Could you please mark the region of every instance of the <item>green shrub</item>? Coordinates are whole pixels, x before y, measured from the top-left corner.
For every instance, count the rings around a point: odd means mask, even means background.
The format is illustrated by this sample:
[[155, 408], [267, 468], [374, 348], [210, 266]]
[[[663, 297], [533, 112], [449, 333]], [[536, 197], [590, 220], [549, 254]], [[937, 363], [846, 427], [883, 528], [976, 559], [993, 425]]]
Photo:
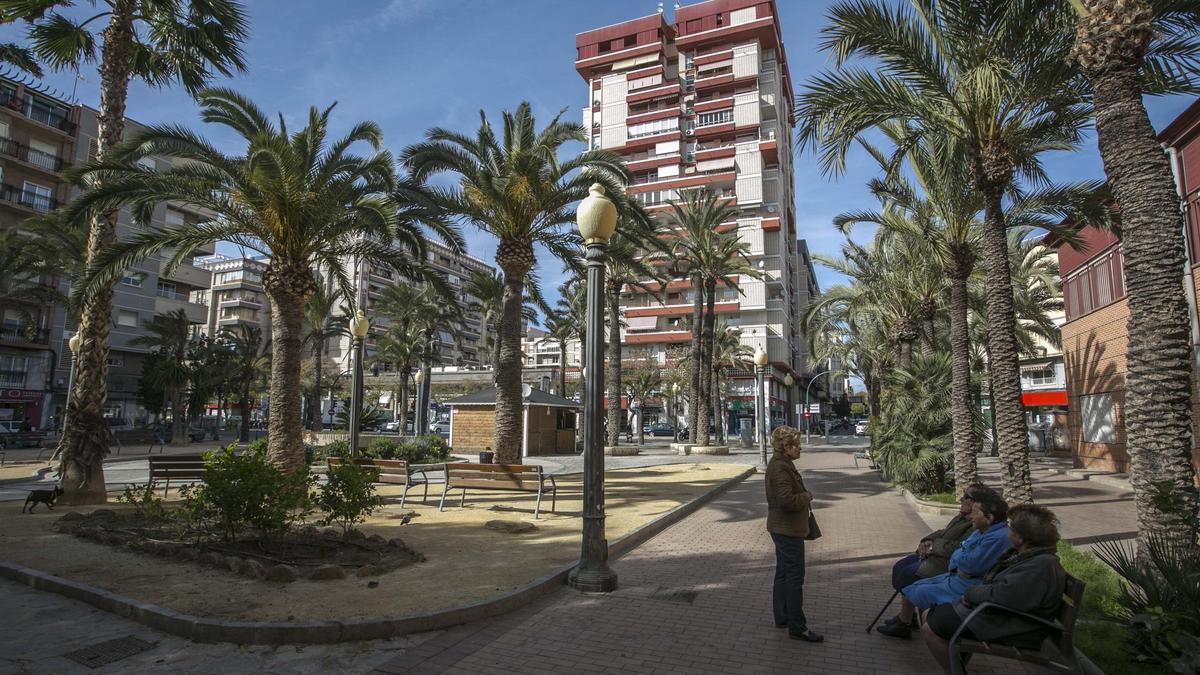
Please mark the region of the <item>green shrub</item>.
[[414, 442], [418, 458], [413, 463], [433, 463], [444, 462], [450, 458], [451, 449], [445, 439], [436, 434], [426, 434], [416, 438]]
[[949, 354], [944, 352], [914, 355], [911, 367], [895, 369], [885, 376], [881, 402], [882, 414], [878, 424], [872, 421], [872, 454], [887, 477], [918, 494], [947, 492], [953, 485], [953, 455], [950, 386], [951, 372]]
[[123, 494], [117, 498], [118, 502], [128, 504], [134, 507], [137, 514], [143, 517], [157, 519], [162, 519], [165, 515], [162, 499], [157, 496], [152, 483], [126, 485]]
[[320, 447], [325, 458], [332, 457], [344, 457], [349, 455], [349, 441], [345, 439], [339, 439]]
[[327, 475], [327, 483], [321, 486], [315, 500], [317, 507], [325, 514], [321, 522], [326, 525], [335, 523], [341, 526], [344, 535], [358, 523], [363, 522], [372, 512], [382, 504], [382, 499], [375, 495], [374, 481], [378, 479], [378, 470], [359, 466], [354, 464], [344, 464], [331, 467]]
[[247, 453], [252, 452], [265, 454], [268, 447], [268, 440], [265, 436], [251, 441], [247, 446]]
[[382, 459], [389, 460], [398, 458], [401, 447], [396, 441], [386, 438], [374, 438], [367, 446], [364, 451], [364, 456], [375, 459]]
[[241, 455], [236, 454], [236, 443], [205, 455], [204, 483], [185, 491], [183, 513], [193, 526], [209, 531], [217, 531], [228, 541], [247, 528], [257, 529], [268, 538], [281, 535], [311, 512], [310, 487], [316, 482], [306, 466], [291, 474], [284, 474], [266, 462], [265, 446], [250, 448]]

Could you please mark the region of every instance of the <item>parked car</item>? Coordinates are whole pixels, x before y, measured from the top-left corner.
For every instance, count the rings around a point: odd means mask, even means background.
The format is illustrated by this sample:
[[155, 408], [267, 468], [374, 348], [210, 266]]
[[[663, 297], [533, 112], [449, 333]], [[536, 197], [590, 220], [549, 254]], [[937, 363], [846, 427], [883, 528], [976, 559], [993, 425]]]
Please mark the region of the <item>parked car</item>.
[[655, 423], [657, 424], [648, 425], [643, 428], [644, 433], [652, 437], [675, 437], [675, 429], [670, 423]]
[[867, 434], [868, 430], [868, 420], [859, 420], [855, 425], [854, 432], [856, 436], [863, 436]]
[[446, 439], [448, 439], [450, 435], [450, 423], [447, 421], [438, 421], [431, 424], [429, 429], [430, 433], [434, 433], [439, 435]]
[[386, 433], [399, 433], [400, 429], [400, 425], [399, 421], [390, 421], [383, 424], [382, 431]]

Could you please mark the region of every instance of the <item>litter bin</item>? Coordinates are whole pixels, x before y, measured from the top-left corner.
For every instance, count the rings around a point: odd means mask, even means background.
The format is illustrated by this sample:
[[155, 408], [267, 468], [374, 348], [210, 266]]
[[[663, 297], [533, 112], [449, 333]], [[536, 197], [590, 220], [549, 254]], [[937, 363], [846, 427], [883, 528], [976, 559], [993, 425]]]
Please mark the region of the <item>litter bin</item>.
[[479, 453], [479, 463], [484, 464], [490, 464], [494, 463], [494, 459], [495, 453], [492, 451], [484, 451]]

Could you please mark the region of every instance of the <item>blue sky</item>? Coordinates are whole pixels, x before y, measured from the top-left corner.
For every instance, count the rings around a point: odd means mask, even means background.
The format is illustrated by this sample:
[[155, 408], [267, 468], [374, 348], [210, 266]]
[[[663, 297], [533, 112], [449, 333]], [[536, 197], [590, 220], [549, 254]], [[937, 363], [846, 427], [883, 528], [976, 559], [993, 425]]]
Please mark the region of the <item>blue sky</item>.
[[[252, 35], [246, 49], [249, 71], [224, 83], [246, 93], [268, 112], [281, 111], [290, 122], [302, 120], [309, 106], [338, 102], [333, 124], [340, 130], [367, 118], [381, 124], [387, 145], [393, 152], [418, 139], [425, 129], [438, 125], [465, 131], [476, 128], [481, 107], [494, 119], [500, 110], [514, 108], [521, 100], [530, 100], [538, 119], [547, 119], [567, 107], [566, 118], [577, 122], [587, 94], [584, 83], [573, 69], [575, 33], [655, 12], [656, 2], [641, 0], [352, 0], [336, 3], [320, 0], [248, 0]], [[833, 181], [823, 177], [811, 156], [796, 156], [796, 228], [814, 252], [836, 253], [842, 238], [829, 223], [835, 213], [874, 205], [863, 184], [874, 174], [873, 164], [862, 155], [851, 157], [847, 172]], [[795, 90], [827, 64], [815, 46], [830, 0], [777, 0]], [[196, 106], [181, 89], [153, 90], [135, 82], [130, 91], [128, 116], [143, 123], [176, 122], [201, 129]], [[1047, 162], [1054, 179], [1063, 181], [1102, 177], [1102, 168], [1091, 138], [1079, 153], [1057, 155]], [[1152, 121], [1160, 130], [1191, 102], [1185, 96], [1148, 101]], [[494, 240], [468, 227], [466, 231], [470, 253], [490, 261], [496, 249]], [[98, 77], [94, 69], [82, 71], [77, 93], [80, 102], [96, 105]], [[561, 278], [561, 266], [542, 253], [538, 270], [550, 291]], [[73, 72], [47, 76], [50, 85], [70, 93], [75, 83]], [[837, 281], [833, 272], [817, 268], [823, 289]], [[18, 27], [0, 27], [0, 38], [20, 39]], [[202, 131], [219, 144], [230, 141], [210, 128]]]

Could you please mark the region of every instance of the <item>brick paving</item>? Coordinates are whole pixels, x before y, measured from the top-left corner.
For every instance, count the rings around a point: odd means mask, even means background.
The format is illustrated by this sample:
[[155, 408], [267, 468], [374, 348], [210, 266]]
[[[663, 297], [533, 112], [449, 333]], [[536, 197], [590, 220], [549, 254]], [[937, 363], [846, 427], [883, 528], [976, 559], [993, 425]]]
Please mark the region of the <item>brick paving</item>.
[[[920, 641], [904, 642], [865, 633], [864, 628], [891, 594], [888, 575], [892, 561], [910, 551], [928, 528], [910, 507], [871, 470], [854, 468], [850, 448], [827, 446], [809, 449], [800, 461], [808, 485], [817, 497], [816, 514], [825, 536], [809, 548], [805, 604], [812, 628], [827, 635], [820, 646], [789, 640], [784, 631], [774, 628], [769, 607], [774, 550], [764, 528], [764, 499], [761, 475], [754, 477], [613, 564], [620, 577], [620, 589], [609, 596], [585, 596], [565, 589], [515, 614], [445, 632], [374, 671], [378, 673], [731, 673], [928, 673], [937, 669]], [[1091, 487], [1048, 485], [1065, 509], [1074, 509]], [[979, 658], [972, 663], [971, 673], [1018, 673], [1027, 671], [1009, 662]], [[1049, 482], [1061, 477], [1046, 470], [1039, 477]], [[1120, 505], [1106, 500], [1105, 513]]]

